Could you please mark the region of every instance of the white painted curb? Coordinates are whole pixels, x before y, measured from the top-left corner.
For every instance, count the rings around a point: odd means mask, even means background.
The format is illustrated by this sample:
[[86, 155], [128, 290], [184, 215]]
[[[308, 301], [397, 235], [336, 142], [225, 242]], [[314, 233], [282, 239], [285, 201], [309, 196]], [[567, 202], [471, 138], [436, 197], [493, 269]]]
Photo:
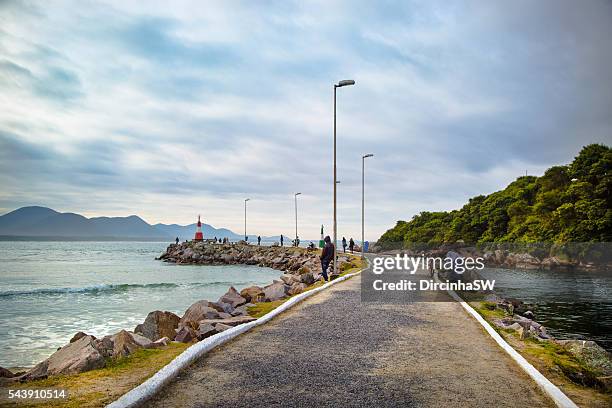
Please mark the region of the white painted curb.
[[[483, 317], [458, 295], [452, 290], [448, 290], [449, 295], [458, 302], [470, 314], [482, 325], [487, 332], [506, 353], [510, 355], [517, 363], [536, 383], [555, 403], [559, 408], [580, 408], [555, 385], [542, 374], [511, 346], [507, 343]], [[437, 274], [435, 279], [439, 282]]]
[[237, 326], [207, 338], [191, 346], [146, 381], [128, 392], [115, 401], [105, 407], [109, 408], [130, 408], [140, 406], [150, 399], [183, 370], [205, 354], [216, 347], [255, 327], [265, 323], [307, 298], [334, 285], [360, 273], [368, 267], [368, 260], [366, 266], [361, 270], [335, 279], [319, 287], [294, 296], [275, 309], [254, 321]]

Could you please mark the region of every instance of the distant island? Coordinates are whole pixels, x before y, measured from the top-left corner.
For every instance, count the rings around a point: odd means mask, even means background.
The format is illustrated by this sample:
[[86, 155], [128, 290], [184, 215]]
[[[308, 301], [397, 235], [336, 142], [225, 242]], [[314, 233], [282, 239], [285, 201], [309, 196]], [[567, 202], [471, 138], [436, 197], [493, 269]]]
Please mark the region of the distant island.
[[544, 243], [558, 244], [577, 243], [612, 243], [612, 148], [599, 144], [591, 144], [583, 148], [573, 162], [568, 165], [550, 167], [541, 177], [523, 176], [518, 178], [504, 189], [488, 195], [480, 195], [472, 198], [459, 210], [436, 212], [422, 212], [408, 221], [400, 221], [381, 236], [377, 244], [382, 249], [408, 247], [414, 243], [437, 245], [460, 242], [469, 245], [492, 243], [516, 243], [521, 244]]
[[[195, 223], [188, 225], [166, 224], [159, 223], [154, 225], [149, 224], [136, 215], [125, 217], [97, 217], [89, 218], [73, 213], [62, 213], [46, 207], [36, 206], [29, 206], [20, 208], [0, 216], [0, 240], [128, 240], [165, 241], [174, 240], [177, 236], [181, 241], [193, 239], [196, 227]], [[202, 230], [205, 238], [224, 237], [234, 240], [239, 240], [244, 238], [241, 234], [237, 234], [227, 228], [216, 228], [208, 224], [202, 224]], [[264, 241], [274, 240], [278, 237], [262, 237]], [[255, 236], [250, 236], [248, 240], [255, 240]]]

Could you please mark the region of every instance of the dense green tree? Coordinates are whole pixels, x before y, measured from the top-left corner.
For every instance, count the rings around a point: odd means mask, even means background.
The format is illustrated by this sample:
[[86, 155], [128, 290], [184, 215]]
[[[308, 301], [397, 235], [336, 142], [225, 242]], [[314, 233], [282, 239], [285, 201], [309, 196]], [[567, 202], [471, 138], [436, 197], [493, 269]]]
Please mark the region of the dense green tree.
[[462, 242], [469, 243], [510, 242], [526, 244], [540, 242], [560, 244], [571, 242], [612, 242], [612, 201], [611, 197], [612, 181], [612, 148], [594, 143], [583, 148], [570, 165], [550, 167], [541, 177], [527, 176], [520, 177], [504, 189], [486, 196], [476, 196], [460, 209], [449, 212], [423, 212], [415, 216], [408, 222], [398, 220], [397, 225], [381, 236], [379, 243], [384, 246], [408, 246], [416, 243], [431, 244]]

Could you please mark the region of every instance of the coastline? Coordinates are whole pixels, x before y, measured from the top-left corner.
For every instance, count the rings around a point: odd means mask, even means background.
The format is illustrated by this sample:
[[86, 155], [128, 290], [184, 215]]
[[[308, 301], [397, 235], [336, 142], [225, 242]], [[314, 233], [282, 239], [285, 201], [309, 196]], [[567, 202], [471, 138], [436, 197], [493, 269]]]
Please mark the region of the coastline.
[[[307, 250], [302, 248], [282, 247], [256, 247], [242, 243], [222, 245], [218, 244], [198, 244], [189, 242], [177, 245], [171, 244], [161, 257], [167, 262], [209, 264], [238, 264], [267, 266], [283, 272], [279, 279], [262, 288], [255, 287], [243, 288], [240, 292], [232, 287], [216, 302], [202, 300], [189, 307], [181, 319], [175, 315], [176, 327], [171, 328], [175, 335], [170, 339], [167, 325], [157, 318], [164, 312], [169, 316], [174, 314], [160, 311], [151, 312], [143, 324], [139, 325], [132, 331], [123, 331], [98, 339], [81, 332], [76, 334], [69, 344], [61, 348], [49, 358], [26, 372], [10, 378], [1, 378], [2, 386], [23, 384], [25, 386], [48, 381], [52, 382], [97, 371], [104, 370], [122, 361], [138, 360], [143, 352], [155, 352], [164, 355], [168, 349], [176, 350], [173, 344], [191, 344], [228, 329], [255, 320], [251, 315], [264, 315], [297, 294], [320, 286], [320, 267], [318, 261], [319, 250]], [[57, 372], [48, 370], [54, 364], [55, 356], [75, 347], [73, 343], [83, 343], [86, 348], [98, 350], [105, 363], [92, 366], [82, 365], [75, 369], [73, 365]], [[353, 270], [361, 263], [351, 256], [342, 256], [339, 263], [341, 271]], [[208, 261], [192, 257], [200, 251], [212, 250], [217, 254]], [[150, 339], [152, 326], [159, 332], [163, 331], [167, 335], [154, 340]], [[341, 274], [331, 273], [330, 278], [336, 278]], [[121, 351], [117, 353], [119, 342]], [[184, 319], [190, 313], [190, 318]]]

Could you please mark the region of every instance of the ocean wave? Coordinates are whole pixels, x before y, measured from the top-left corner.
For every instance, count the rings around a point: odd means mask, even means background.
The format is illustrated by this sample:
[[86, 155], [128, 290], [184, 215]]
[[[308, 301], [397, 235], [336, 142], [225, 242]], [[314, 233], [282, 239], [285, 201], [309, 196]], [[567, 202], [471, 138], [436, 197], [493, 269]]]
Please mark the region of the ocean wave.
[[0, 298], [20, 296], [51, 295], [72, 294], [88, 294], [111, 293], [118, 293], [138, 289], [167, 289], [183, 287], [187, 289], [192, 288], [216, 286], [239, 286], [249, 284], [251, 282], [212, 281], [214, 282], [207, 282], [185, 283], [180, 284], [174, 283], [127, 284], [104, 284], [73, 288], [74, 287], [54, 288], [42, 288], [27, 290], [4, 291], [0, 292]]

